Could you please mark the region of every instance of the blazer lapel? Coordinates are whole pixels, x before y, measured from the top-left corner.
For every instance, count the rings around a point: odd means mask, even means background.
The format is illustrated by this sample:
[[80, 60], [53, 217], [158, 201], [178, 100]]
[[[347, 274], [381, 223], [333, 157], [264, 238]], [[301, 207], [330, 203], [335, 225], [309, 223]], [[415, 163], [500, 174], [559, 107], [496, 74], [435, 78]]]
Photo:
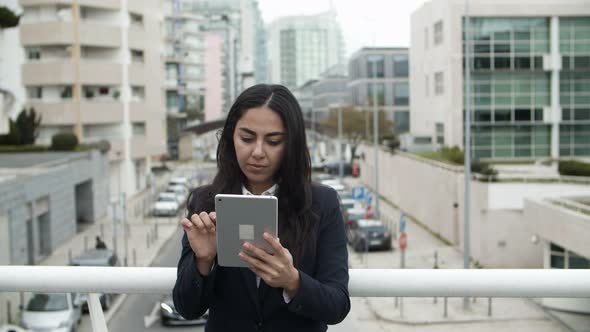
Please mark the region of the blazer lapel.
[[255, 275], [252, 271], [247, 268], [238, 268], [242, 276], [242, 281], [244, 282], [244, 286], [252, 302], [256, 309], [258, 316], [261, 316], [261, 307], [258, 294], [258, 290], [256, 287], [256, 282]]

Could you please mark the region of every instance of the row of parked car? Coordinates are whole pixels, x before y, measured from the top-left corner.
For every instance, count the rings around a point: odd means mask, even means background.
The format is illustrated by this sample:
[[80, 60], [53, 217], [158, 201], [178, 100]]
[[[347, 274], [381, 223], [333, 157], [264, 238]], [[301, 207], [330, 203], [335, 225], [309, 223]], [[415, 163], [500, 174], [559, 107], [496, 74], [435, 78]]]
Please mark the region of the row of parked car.
[[152, 207], [152, 215], [162, 217], [176, 216], [181, 208], [185, 205], [192, 186], [186, 177], [174, 177], [169, 180], [168, 186], [165, 191], [159, 193], [155, 202]]
[[337, 178], [327, 174], [316, 175], [314, 180], [320, 183], [331, 187], [337, 191], [340, 201], [340, 206], [344, 222], [348, 244], [356, 251], [367, 251], [375, 249], [388, 250], [392, 250], [392, 238], [390, 230], [387, 229], [382, 221], [378, 219], [374, 219], [372, 214], [368, 210], [362, 201], [353, 198], [351, 190]]

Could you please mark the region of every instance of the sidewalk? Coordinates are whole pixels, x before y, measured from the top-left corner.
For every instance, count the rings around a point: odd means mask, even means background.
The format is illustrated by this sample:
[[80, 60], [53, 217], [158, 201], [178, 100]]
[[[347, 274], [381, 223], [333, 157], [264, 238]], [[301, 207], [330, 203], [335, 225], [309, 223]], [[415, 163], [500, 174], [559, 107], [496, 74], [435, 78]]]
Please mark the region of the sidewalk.
[[[490, 323], [509, 322], [530, 323], [532, 328], [525, 331], [560, 331], [559, 325], [546, 315], [543, 310], [530, 300], [526, 299], [515, 299], [493, 298], [491, 302], [491, 316], [488, 315], [489, 307], [488, 298], [478, 298], [473, 302], [468, 310], [463, 310], [463, 298], [447, 298], [447, 314], [445, 315], [444, 298], [429, 298], [405, 298], [401, 299], [383, 298], [367, 298], [367, 304], [372, 313], [378, 318], [386, 322], [417, 326], [440, 324], [456, 324], [489, 322]], [[414, 220], [407, 218], [406, 232], [408, 237], [405, 261], [406, 268], [433, 268], [435, 250], [438, 255], [438, 268], [463, 268], [463, 254], [456, 248], [444, 242], [418, 224]], [[350, 268], [400, 268], [401, 254], [394, 242], [394, 251], [384, 252], [356, 253], [350, 249]], [[400, 211], [381, 200], [380, 205], [381, 216], [386, 225], [395, 229], [400, 216]], [[344, 182], [350, 186], [361, 185], [359, 179], [345, 178]], [[403, 315], [402, 310], [401, 301], [403, 301]], [[492, 329], [494, 324], [489, 324]]]

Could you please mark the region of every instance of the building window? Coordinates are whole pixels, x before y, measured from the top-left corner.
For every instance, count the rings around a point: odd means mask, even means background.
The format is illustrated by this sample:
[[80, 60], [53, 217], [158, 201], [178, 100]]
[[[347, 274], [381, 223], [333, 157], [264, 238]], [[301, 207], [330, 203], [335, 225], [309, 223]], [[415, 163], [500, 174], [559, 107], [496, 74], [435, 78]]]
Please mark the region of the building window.
[[143, 101], [145, 97], [145, 88], [142, 86], [132, 86], [132, 101]]
[[145, 134], [145, 123], [141, 122], [136, 122], [132, 123], [132, 132], [133, 136], [144, 136]]
[[383, 78], [384, 76], [384, 56], [382, 55], [371, 55], [367, 57], [367, 77], [374, 77]]
[[130, 20], [130, 24], [133, 26], [139, 27], [143, 27], [143, 16], [139, 14], [131, 13], [129, 14]]
[[367, 86], [367, 90], [369, 105], [373, 105], [374, 96], [373, 93], [373, 89], [376, 85], [377, 103], [379, 105], [384, 105], [384, 84], [382, 83], [369, 83]]
[[31, 61], [37, 61], [41, 59], [41, 51], [39, 47], [29, 47], [31, 48], [27, 48], [27, 59]]
[[132, 48], [131, 53], [131, 61], [134, 63], [144, 63], [144, 51], [140, 50], [133, 50]]
[[428, 42], [429, 38], [428, 29], [427, 27], [425, 28], [424, 29], [424, 48], [427, 49], [428, 49]]
[[395, 83], [394, 86], [394, 105], [405, 106], [409, 105], [409, 87], [408, 83]]
[[442, 123], [437, 123], [435, 124], [436, 130], [436, 143], [442, 145], [444, 145], [444, 124]]
[[434, 45], [438, 45], [442, 43], [443, 41], [443, 22], [441, 21], [439, 21], [434, 24], [434, 35], [433, 33], [434, 39]]
[[550, 258], [551, 268], [568, 269], [590, 269], [590, 260], [571, 251], [565, 249], [555, 244], [551, 243], [550, 247], [551, 249], [551, 256]]
[[406, 55], [394, 55], [393, 59], [394, 67], [394, 77], [408, 77], [409, 75], [409, 69], [408, 56]]
[[64, 86], [66, 87], [62, 87], [61, 92], [61, 99], [71, 99], [72, 97], [72, 86]]
[[29, 99], [42, 99], [43, 97], [43, 88], [39, 86], [30, 86], [32, 87], [27, 87], [27, 95]]
[[398, 111], [394, 112], [394, 131], [397, 133], [404, 133], [409, 131], [410, 114], [406, 111]]
[[443, 72], [436, 72], [434, 76], [434, 91], [435, 95], [442, 95], [444, 92], [444, 81]]

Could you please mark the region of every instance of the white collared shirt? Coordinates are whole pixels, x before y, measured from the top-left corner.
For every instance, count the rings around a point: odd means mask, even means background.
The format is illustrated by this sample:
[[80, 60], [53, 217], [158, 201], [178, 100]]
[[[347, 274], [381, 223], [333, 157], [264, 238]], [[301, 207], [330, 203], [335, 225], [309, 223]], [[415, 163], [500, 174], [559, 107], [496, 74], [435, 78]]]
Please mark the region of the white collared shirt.
[[[275, 184], [261, 194], [261, 196], [276, 196], [276, 192], [278, 191], [278, 184]], [[243, 184], [242, 186], [242, 194], [245, 195], [249, 195], [254, 196], [254, 194], [249, 191]], [[283, 298], [285, 302], [285, 303], [289, 303], [291, 300], [286, 291], [287, 290], [283, 290]], [[260, 285], [260, 277], [256, 275], [256, 279], [257, 289]]]

